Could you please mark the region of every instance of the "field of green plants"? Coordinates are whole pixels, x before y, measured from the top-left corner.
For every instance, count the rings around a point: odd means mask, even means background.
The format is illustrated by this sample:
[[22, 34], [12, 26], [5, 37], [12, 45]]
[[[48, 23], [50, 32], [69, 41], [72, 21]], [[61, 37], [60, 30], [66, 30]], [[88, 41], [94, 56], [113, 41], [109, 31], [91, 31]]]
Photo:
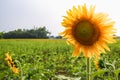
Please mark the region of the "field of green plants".
[[[0, 80], [76, 80], [86, 80], [86, 58], [82, 55], [79, 57], [72, 57], [73, 48], [71, 45], [67, 45], [65, 40], [58, 39], [1, 39], [0, 42]], [[96, 70], [96, 67], [93, 60], [91, 62], [91, 74], [92, 80], [120, 80], [120, 40], [118, 39], [117, 38], [117, 42], [113, 44], [109, 44], [108, 46], [109, 46], [111, 50], [110, 52], [106, 51], [107, 53], [101, 55], [101, 60], [100, 58], [99, 65], [100, 69]], [[5, 59], [5, 53], [7, 53], [8, 52], [10, 54], [16, 66], [20, 71], [19, 74], [15, 74], [10, 68]]]

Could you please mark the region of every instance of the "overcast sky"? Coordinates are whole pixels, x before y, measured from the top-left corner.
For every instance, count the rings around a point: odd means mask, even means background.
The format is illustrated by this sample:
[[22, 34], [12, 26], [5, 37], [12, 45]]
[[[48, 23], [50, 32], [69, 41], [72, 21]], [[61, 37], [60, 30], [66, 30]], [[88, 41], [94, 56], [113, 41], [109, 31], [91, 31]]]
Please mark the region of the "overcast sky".
[[109, 17], [113, 19], [116, 23], [115, 22], [115, 26], [117, 29], [117, 35], [120, 35], [120, 1], [118, 0], [0, 0], [0, 31], [8, 31], [18, 29], [18, 28], [23, 29], [23, 28], [28, 29], [34, 28], [34, 26], [38, 27], [42, 26], [46, 26], [49, 31], [52, 32], [52, 35], [59, 35], [57, 34], [65, 29], [61, 26], [61, 24], [63, 17], [61, 16], [66, 15], [66, 10], [70, 9], [74, 6], [83, 5], [85, 2], [88, 7], [91, 5], [96, 5], [96, 12], [103, 12], [109, 14]]

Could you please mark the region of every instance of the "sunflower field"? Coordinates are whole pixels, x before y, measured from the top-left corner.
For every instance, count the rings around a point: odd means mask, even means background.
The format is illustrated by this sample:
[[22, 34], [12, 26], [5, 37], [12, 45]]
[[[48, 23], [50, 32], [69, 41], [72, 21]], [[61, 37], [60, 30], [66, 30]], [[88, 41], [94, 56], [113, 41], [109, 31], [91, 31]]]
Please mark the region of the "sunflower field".
[[[58, 39], [1, 39], [0, 42], [0, 80], [86, 80], [86, 58], [82, 55], [78, 57], [72, 57], [73, 48], [72, 45], [70, 45], [66, 44], [66, 40]], [[96, 62], [93, 59], [91, 62], [91, 76], [92, 80], [120, 80], [120, 40], [118, 39], [117, 38], [117, 42], [113, 44], [107, 45], [109, 46], [111, 50], [110, 52], [106, 51], [108, 53], [104, 54], [101, 54], [101, 56], [100, 60]], [[12, 60], [10, 64], [8, 64], [5, 55], [7, 53], [11, 56]], [[14, 72], [12, 68], [13, 66], [19, 70], [17, 73]], [[8, 61], [10, 62], [9, 58]], [[12, 66], [10, 67], [9, 65], [11, 65]]]

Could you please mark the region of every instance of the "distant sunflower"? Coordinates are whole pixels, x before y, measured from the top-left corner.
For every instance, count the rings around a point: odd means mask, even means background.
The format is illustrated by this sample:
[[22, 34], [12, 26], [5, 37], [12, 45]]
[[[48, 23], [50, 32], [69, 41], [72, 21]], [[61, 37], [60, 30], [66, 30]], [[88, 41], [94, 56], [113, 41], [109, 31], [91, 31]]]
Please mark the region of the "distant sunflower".
[[100, 69], [99, 65], [99, 61], [98, 60], [94, 60], [94, 63], [97, 71], [98, 70]]
[[63, 26], [65, 27], [65, 31], [64, 31], [60, 33], [63, 37], [67, 39], [67, 43], [72, 44], [75, 48], [73, 54], [73, 56], [77, 57], [79, 56], [82, 51], [84, 55], [86, 57], [93, 57], [91, 56], [99, 57], [100, 53], [105, 53], [105, 49], [109, 51], [110, 51], [109, 46], [108, 48], [107, 43], [111, 43], [115, 42], [113, 34], [115, 33], [115, 31], [114, 26], [113, 28], [115, 22], [110, 19], [107, 14], [101, 13], [95, 13], [95, 6], [90, 6], [89, 11], [86, 7], [86, 4], [85, 4], [82, 6], [79, 5], [77, 9], [74, 5], [73, 8], [68, 10], [67, 12], [67, 16], [63, 16], [64, 18], [62, 23], [62, 27]]
[[14, 73], [19, 73], [19, 69], [17, 68], [16, 67], [13, 61], [12, 60], [11, 55], [10, 57], [9, 53], [6, 53], [5, 55], [5, 59], [8, 63], [8, 64]]

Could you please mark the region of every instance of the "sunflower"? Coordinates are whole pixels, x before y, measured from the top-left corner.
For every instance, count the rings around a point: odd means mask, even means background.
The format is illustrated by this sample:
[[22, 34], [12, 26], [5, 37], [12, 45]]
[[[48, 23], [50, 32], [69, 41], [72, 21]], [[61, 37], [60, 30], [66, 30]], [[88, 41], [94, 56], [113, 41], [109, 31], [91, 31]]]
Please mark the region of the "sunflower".
[[16, 67], [13, 61], [12, 62], [12, 58], [9, 54], [9, 52], [5, 54], [5, 58], [6, 56], [5, 60], [9, 63], [8, 64], [14, 73], [19, 73], [19, 69], [17, 68]]
[[98, 60], [94, 60], [94, 63], [97, 71], [98, 70], [100, 69], [99, 65], [99, 61]]
[[76, 57], [78, 57], [82, 51], [84, 55], [84, 56], [89, 58], [93, 56], [97, 57], [97, 59], [100, 55], [100, 53], [105, 53], [105, 49], [106, 50], [110, 51], [109, 47], [107, 45], [108, 43], [112, 43], [115, 42], [114, 36], [113, 35], [115, 32], [115, 28], [113, 27], [115, 22], [110, 19], [112, 18], [108, 18], [108, 15], [100, 12], [101, 13], [95, 13], [95, 6], [90, 6], [90, 7], [88, 10], [85, 3], [83, 6], [78, 5], [78, 7], [73, 6], [73, 8], [68, 10], [66, 13], [67, 13], [67, 16], [63, 16], [64, 18], [62, 24], [65, 28], [65, 30], [59, 34], [63, 36], [63, 38], [67, 39], [67, 43], [70, 44], [72, 44], [74, 46], [74, 50], [72, 55]]

